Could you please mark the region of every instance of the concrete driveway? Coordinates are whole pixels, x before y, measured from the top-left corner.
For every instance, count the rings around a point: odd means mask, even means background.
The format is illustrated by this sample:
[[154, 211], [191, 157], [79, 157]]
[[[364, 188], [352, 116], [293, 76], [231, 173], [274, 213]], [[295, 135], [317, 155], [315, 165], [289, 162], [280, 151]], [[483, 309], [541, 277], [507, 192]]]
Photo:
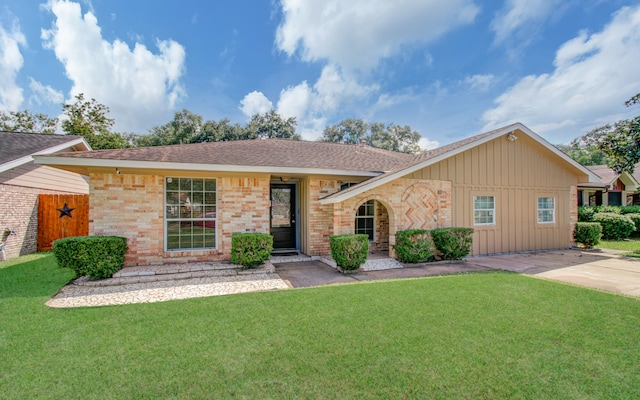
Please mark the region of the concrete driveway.
[[633, 296], [640, 297], [640, 259], [622, 257], [616, 254], [603, 251], [583, 251], [577, 250], [570, 250], [474, 257], [467, 258], [466, 262], [448, 263], [430, 263], [415, 265], [407, 268], [361, 272], [345, 275], [319, 261], [274, 264], [280, 277], [291, 287], [306, 287], [369, 280], [401, 278], [458, 273], [496, 269], [507, 270], [530, 275]]
[[619, 256], [613, 252], [596, 250], [592, 251], [577, 250], [571, 250], [478, 257], [469, 258], [466, 262], [489, 268], [498, 268], [531, 275], [628, 295], [640, 297], [640, 259]]

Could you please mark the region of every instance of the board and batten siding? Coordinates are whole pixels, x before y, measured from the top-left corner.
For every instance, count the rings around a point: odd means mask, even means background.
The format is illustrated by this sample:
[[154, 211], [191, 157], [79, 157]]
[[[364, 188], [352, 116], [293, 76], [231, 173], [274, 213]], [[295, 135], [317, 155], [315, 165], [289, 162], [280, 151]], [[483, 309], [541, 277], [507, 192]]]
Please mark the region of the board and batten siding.
[[[452, 226], [471, 227], [475, 229], [472, 255], [479, 255], [547, 249], [568, 248], [571, 243], [571, 188], [577, 186], [578, 176], [564, 162], [539, 143], [524, 134], [517, 132], [518, 140], [511, 142], [506, 137], [500, 137], [415, 172], [407, 177], [418, 179], [452, 181]], [[475, 225], [473, 200], [474, 196], [495, 196], [495, 225]], [[555, 223], [540, 224], [537, 220], [537, 197], [555, 197]]]
[[31, 162], [0, 173], [0, 184], [5, 184], [9, 185], [39, 189], [46, 191], [64, 192], [82, 194], [89, 194], [89, 188], [88, 177], [75, 173], [47, 166], [37, 165]]

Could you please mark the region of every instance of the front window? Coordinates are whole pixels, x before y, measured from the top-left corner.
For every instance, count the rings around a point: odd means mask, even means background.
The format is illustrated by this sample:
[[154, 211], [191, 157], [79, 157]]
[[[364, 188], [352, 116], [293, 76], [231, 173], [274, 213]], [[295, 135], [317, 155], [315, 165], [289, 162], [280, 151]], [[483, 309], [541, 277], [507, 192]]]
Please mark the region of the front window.
[[474, 221], [475, 225], [491, 225], [495, 224], [495, 196], [474, 196]]
[[165, 182], [165, 241], [167, 250], [197, 249], [216, 248], [216, 219], [217, 212], [216, 183], [216, 179], [166, 177]]
[[374, 225], [375, 205], [374, 200], [369, 200], [361, 205], [358, 209], [355, 220], [355, 234], [364, 234], [368, 235], [370, 241], [374, 241]]
[[552, 197], [538, 197], [538, 209], [537, 213], [538, 223], [555, 223], [555, 199]]

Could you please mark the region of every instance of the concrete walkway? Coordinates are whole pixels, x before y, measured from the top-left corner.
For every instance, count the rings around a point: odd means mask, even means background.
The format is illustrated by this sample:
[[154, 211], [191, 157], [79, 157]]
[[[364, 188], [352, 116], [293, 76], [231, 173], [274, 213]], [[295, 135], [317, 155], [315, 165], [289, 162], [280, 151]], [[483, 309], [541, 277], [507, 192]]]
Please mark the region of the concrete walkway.
[[413, 265], [403, 268], [365, 271], [344, 275], [321, 261], [304, 261], [298, 258], [292, 262], [275, 262], [260, 270], [252, 271], [239, 271], [228, 264], [196, 264], [127, 268], [119, 272], [115, 278], [92, 282], [81, 279], [64, 287], [45, 304], [51, 307], [83, 307], [166, 301], [170, 300], [302, 287], [309, 287], [369, 280], [392, 279], [461, 273], [488, 270], [506, 270], [613, 292], [640, 297], [640, 259], [627, 258], [608, 252], [591, 252], [576, 250], [558, 251], [473, 257], [461, 262], [444, 262]]

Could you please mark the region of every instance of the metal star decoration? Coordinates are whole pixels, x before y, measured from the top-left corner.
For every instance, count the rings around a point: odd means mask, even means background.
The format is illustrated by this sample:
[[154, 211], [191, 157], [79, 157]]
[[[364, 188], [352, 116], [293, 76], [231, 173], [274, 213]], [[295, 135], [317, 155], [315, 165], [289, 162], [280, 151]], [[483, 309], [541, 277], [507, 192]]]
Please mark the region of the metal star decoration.
[[66, 202], [64, 205], [62, 208], [59, 208], [56, 210], [60, 211], [60, 217], [58, 218], [62, 218], [64, 216], [72, 217], [71, 212], [72, 210], [73, 212], [74, 208], [69, 208]]

